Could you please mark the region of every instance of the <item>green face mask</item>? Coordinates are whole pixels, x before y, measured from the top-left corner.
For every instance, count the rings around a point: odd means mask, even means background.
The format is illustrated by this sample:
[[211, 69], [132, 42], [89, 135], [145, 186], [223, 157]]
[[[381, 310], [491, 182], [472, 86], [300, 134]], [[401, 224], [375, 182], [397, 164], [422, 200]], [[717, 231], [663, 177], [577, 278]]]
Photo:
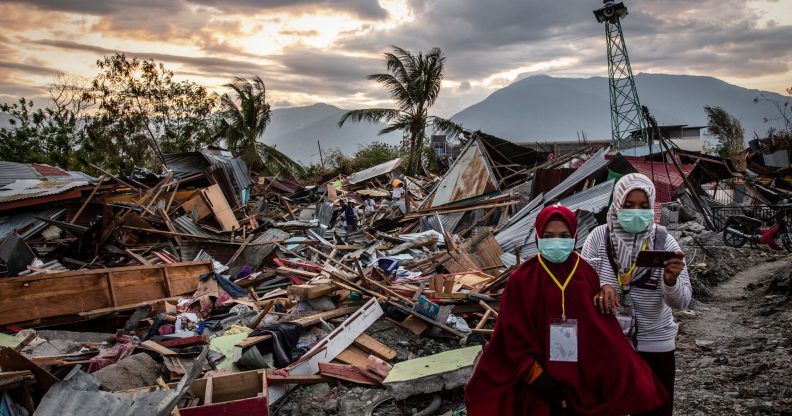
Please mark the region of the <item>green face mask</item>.
[[621, 209], [618, 214], [618, 221], [622, 228], [628, 233], [637, 234], [646, 231], [654, 220], [654, 210], [650, 209]]
[[543, 259], [545, 259], [553, 263], [561, 263], [565, 261], [573, 251], [575, 243], [575, 238], [542, 238], [538, 240], [537, 245]]

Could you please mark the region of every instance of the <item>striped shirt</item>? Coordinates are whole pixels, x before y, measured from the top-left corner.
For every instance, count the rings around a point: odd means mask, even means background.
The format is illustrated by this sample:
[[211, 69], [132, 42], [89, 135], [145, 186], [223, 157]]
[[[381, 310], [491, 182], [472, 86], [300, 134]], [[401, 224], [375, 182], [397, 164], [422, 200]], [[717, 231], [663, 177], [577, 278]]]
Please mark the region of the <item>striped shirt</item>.
[[[667, 352], [675, 349], [675, 339], [678, 328], [674, 321], [671, 308], [686, 309], [692, 300], [692, 289], [686, 265], [678, 278], [676, 284], [668, 287], [662, 279], [663, 269], [659, 268], [653, 270], [653, 277], [658, 279], [661, 287], [654, 290], [632, 286], [630, 292], [634, 304], [637, 326], [637, 351], [650, 352]], [[592, 230], [584, 244], [581, 254], [599, 274], [601, 286], [607, 284], [618, 288], [617, 278], [607, 254], [606, 233], [606, 225], [601, 225]], [[681, 250], [677, 242], [671, 235], [666, 236], [664, 251], [677, 251]], [[650, 246], [655, 243], [650, 241]], [[656, 250], [659, 248], [649, 247]]]

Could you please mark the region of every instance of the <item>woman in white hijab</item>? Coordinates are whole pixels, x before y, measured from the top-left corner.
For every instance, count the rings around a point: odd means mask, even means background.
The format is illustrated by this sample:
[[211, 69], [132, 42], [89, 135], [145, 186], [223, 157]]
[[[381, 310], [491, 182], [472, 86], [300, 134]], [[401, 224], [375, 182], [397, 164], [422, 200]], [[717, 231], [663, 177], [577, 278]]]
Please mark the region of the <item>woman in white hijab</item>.
[[[675, 368], [674, 350], [677, 326], [673, 319], [671, 308], [686, 309], [692, 300], [692, 291], [683, 253], [675, 239], [666, 232], [665, 228], [654, 224], [655, 187], [650, 179], [644, 175], [635, 173], [626, 175], [615, 185], [612, 202], [607, 215], [607, 223], [592, 230], [585, 243], [581, 253], [599, 274], [601, 290], [593, 299], [594, 304], [604, 313], [612, 313], [616, 315], [626, 336], [631, 339], [638, 353], [652, 369], [667, 391], [671, 400], [667, 405], [646, 415], [672, 415]], [[642, 268], [635, 265], [638, 254], [641, 250], [675, 251], [679, 257], [666, 261], [663, 268]]]

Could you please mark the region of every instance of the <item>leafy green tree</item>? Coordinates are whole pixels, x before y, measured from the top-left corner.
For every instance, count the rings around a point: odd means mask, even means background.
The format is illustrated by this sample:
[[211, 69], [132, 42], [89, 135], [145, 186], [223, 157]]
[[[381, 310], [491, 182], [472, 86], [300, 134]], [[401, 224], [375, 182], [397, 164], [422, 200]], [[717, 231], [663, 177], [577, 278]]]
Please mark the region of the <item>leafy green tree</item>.
[[397, 158], [401, 156], [401, 152], [397, 146], [378, 141], [375, 141], [366, 146], [360, 146], [354, 155], [352, 162], [352, 170], [357, 171], [362, 170]]
[[718, 145], [715, 149], [719, 156], [726, 159], [730, 159], [738, 170], [743, 171], [746, 169], [746, 163], [744, 149], [744, 131], [739, 120], [732, 116], [725, 110], [721, 107], [703, 106], [708, 119], [708, 132], [718, 139]]
[[48, 106], [41, 108], [34, 108], [34, 103], [20, 97], [17, 102], [0, 104], [0, 110], [8, 114], [11, 128], [0, 129], [0, 159], [9, 161], [46, 163], [68, 169], [80, 169], [84, 167], [77, 156], [77, 148], [84, 139], [83, 128], [85, 123], [86, 111], [91, 105], [84, 88], [77, 79], [68, 79], [61, 75], [56, 78], [55, 82], [45, 88], [48, 94]]
[[164, 163], [163, 154], [193, 151], [213, 142], [215, 122], [213, 111], [218, 98], [201, 85], [187, 81], [175, 81], [173, 72], [153, 60], [140, 60], [135, 57], [129, 58], [124, 54], [118, 53], [96, 61], [101, 72], [92, 80], [90, 92], [92, 98], [97, 104], [97, 110], [86, 127], [85, 156], [98, 163], [126, 170], [134, 166], [156, 167]]
[[241, 78], [236, 78], [234, 82], [224, 85], [233, 91], [234, 96], [224, 93], [220, 100], [221, 106], [221, 118], [218, 131], [219, 138], [223, 139], [229, 149], [239, 151], [250, 168], [262, 174], [279, 175], [294, 177], [304, 174], [304, 170], [301, 165], [279, 151], [275, 147], [257, 141], [264, 133], [270, 121], [271, 115], [271, 109], [266, 100], [266, 88], [264, 83], [258, 75], [251, 81]]
[[369, 75], [368, 79], [373, 80], [386, 87], [397, 108], [372, 108], [355, 110], [345, 113], [338, 122], [339, 128], [348, 120], [356, 122], [366, 121], [371, 122], [388, 122], [388, 126], [380, 131], [380, 135], [396, 131], [404, 131], [407, 138], [408, 174], [415, 174], [421, 164], [422, 152], [426, 138], [426, 128], [430, 125], [435, 132], [457, 134], [461, 131], [461, 126], [449, 120], [434, 116], [429, 116], [428, 111], [438, 98], [444, 73], [445, 57], [439, 48], [433, 48], [427, 53], [420, 52], [416, 55], [399, 47], [393, 46], [393, 52], [384, 53], [387, 72]]

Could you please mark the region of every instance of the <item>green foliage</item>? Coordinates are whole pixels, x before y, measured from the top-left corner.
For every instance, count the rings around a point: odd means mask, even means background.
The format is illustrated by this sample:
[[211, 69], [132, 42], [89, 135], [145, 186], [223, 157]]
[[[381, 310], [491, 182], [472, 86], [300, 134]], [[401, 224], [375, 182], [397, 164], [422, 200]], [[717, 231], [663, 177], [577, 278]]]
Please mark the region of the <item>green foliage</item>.
[[[98, 106], [87, 127], [89, 139], [87, 146], [89, 156], [100, 163], [126, 170], [134, 166], [156, 167], [163, 163], [162, 154], [194, 151], [213, 142], [214, 120], [213, 111], [218, 98], [213, 94], [209, 94], [205, 87], [189, 81], [176, 82], [173, 78], [173, 72], [153, 60], [128, 59], [125, 54], [115, 54], [96, 61], [100, 71], [91, 84], [91, 96]], [[110, 154], [104, 153], [110, 149], [114, 149]]]
[[319, 164], [313, 164], [308, 166], [301, 178], [307, 183], [323, 183], [339, 174], [348, 175], [391, 160], [401, 157], [402, 153], [398, 146], [388, 144], [383, 142], [376, 141], [364, 146], [360, 146], [352, 157], [347, 156], [338, 148], [332, 148], [327, 150], [324, 159], [324, 167]]
[[43, 108], [34, 108], [34, 103], [20, 97], [17, 102], [0, 104], [0, 110], [9, 115], [12, 128], [0, 129], [0, 160], [44, 163], [68, 169], [79, 169], [83, 167], [78, 157], [78, 147], [86, 138], [83, 130], [85, 109], [90, 106], [82, 87], [75, 85], [77, 81], [70, 81], [58, 76], [57, 81], [45, 89], [49, 94], [50, 106]]
[[305, 174], [303, 167], [272, 146], [257, 142], [258, 138], [263, 135], [270, 121], [271, 115], [271, 108], [266, 99], [266, 86], [259, 76], [250, 81], [239, 77], [233, 82], [226, 85], [235, 95], [223, 94], [220, 100], [222, 109], [219, 127], [217, 133], [229, 149], [239, 151], [246, 162], [251, 169], [263, 174], [296, 177]]
[[739, 120], [732, 116], [721, 107], [703, 106], [708, 119], [708, 132], [718, 139], [718, 145], [715, 150], [719, 156], [726, 159], [730, 159], [738, 170], [744, 171], [746, 167], [744, 148], [744, 131]]
[[90, 83], [60, 77], [47, 89], [50, 97], [46, 105], [38, 108], [22, 97], [17, 103], [0, 105], [0, 110], [10, 114], [15, 124], [9, 129], [0, 129], [0, 159], [12, 161], [46, 163], [65, 168], [92, 172], [91, 163], [113, 171], [129, 172], [134, 166], [157, 168], [163, 164], [161, 154], [193, 151], [213, 142], [216, 120], [213, 112], [217, 97], [198, 84], [186, 81], [175, 82], [172, 72], [153, 60], [128, 59], [124, 54], [115, 54], [96, 61], [100, 71]]
[[462, 130], [461, 126], [449, 120], [427, 115], [428, 111], [438, 98], [444, 73], [445, 57], [439, 48], [433, 48], [427, 53], [419, 52], [417, 55], [393, 45], [393, 52], [385, 52], [386, 73], [368, 75], [368, 79], [373, 80], [386, 87], [397, 108], [375, 108], [355, 110], [345, 113], [339, 121], [339, 128], [347, 121], [360, 122], [385, 122], [389, 125], [378, 133], [385, 134], [396, 131], [404, 131], [408, 138], [406, 145], [408, 159], [407, 172], [413, 175], [421, 164], [422, 150], [426, 141], [426, 126], [430, 126], [438, 133], [458, 134]]

